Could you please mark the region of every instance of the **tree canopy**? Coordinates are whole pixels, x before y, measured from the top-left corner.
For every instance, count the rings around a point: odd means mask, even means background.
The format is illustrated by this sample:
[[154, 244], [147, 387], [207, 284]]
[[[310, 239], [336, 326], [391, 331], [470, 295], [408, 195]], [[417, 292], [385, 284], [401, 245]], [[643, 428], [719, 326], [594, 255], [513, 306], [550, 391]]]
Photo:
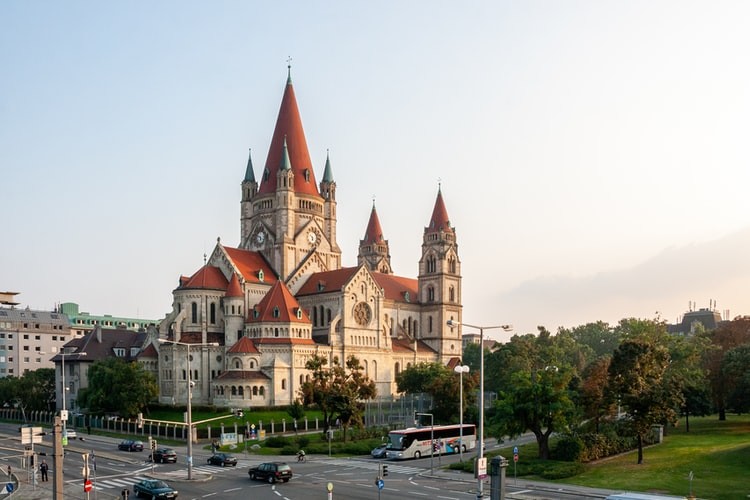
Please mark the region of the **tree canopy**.
[[317, 405], [323, 414], [325, 430], [328, 430], [332, 419], [338, 418], [344, 429], [344, 440], [346, 440], [347, 430], [351, 425], [361, 426], [364, 412], [363, 400], [373, 399], [377, 394], [375, 383], [366, 375], [360, 362], [354, 355], [346, 359], [345, 367], [340, 364], [338, 358], [334, 357], [329, 368], [326, 357], [315, 355], [306, 362], [306, 368], [312, 372], [311, 379], [303, 383], [300, 389], [300, 396], [304, 405]]
[[92, 364], [88, 371], [88, 387], [79, 392], [79, 404], [87, 409], [92, 413], [115, 412], [126, 417], [131, 417], [136, 415], [146, 407], [148, 403], [158, 396], [158, 386], [152, 374], [145, 371], [139, 363], [125, 361], [119, 358], [109, 358]]
[[[432, 407], [430, 411], [436, 423], [457, 423], [460, 408], [459, 403], [461, 379], [460, 375], [441, 363], [433, 362], [431, 363], [420, 363], [404, 370], [396, 376], [397, 390], [408, 394], [429, 393], [432, 398]], [[478, 383], [478, 372], [472, 372], [470, 366], [470, 373], [463, 375], [463, 395], [464, 421], [471, 421], [476, 415], [474, 408], [475, 394]]]

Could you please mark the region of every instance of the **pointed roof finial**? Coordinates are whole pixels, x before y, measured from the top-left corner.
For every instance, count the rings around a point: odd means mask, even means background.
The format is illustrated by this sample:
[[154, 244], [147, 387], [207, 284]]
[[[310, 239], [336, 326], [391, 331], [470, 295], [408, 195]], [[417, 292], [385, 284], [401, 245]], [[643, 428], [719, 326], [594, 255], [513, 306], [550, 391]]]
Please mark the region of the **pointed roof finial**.
[[204, 251], [203, 257], [204, 261], [204, 265], [206, 265], [207, 261], [207, 255]]
[[283, 171], [291, 170], [292, 166], [291, 167], [291, 162], [288, 151], [287, 141], [286, 134], [284, 137], [282, 156], [281, 162], [278, 168]]
[[288, 77], [287, 84], [291, 84], [292, 83], [291, 78], [291, 64], [292, 58], [293, 57], [289, 56], [286, 61], [287, 62], [288, 70]]
[[256, 182], [254, 175], [254, 171], [251, 158], [251, 148], [249, 148], [248, 158], [245, 176], [244, 181], [247, 182]]
[[330, 160], [329, 150], [327, 149], [326, 151], [327, 155], [326, 160], [323, 177], [322, 181], [325, 182], [334, 182]]

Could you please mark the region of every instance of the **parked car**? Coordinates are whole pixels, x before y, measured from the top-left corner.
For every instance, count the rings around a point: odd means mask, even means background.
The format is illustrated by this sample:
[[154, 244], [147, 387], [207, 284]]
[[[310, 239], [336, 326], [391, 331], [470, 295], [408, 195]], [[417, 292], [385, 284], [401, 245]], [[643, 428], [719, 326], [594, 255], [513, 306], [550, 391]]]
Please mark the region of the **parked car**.
[[237, 466], [237, 460], [234, 456], [224, 453], [217, 453], [208, 458], [208, 464], [213, 465], [219, 465], [223, 467], [228, 466]]
[[386, 452], [387, 444], [382, 444], [372, 450], [370, 455], [374, 458], [386, 458]]
[[157, 448], [153, 453], [153, 461], [161, 463], [177, 463], [177, 455], [175, 450], [170, 448]]
[[175, 499], [178, 497], [178, 491], [171, 487], [165, 482], [161, 480], [150, 479], [146, 479], [136, 483], [133, 487], [133, 491], [136, 498], [143, 496], [150, 499], [160, 500]]
[[144, 447], [144, 443], [140, 441], [128, 440], [123, 440], [118, 446], [118, 450], [131, 451], [143, 451]]
[[293, 474], [291, 467], [287, 464], [283, 462], [266, 462], [250, 468], [248, 474], [251, 480], [264, 480], [270, 483], [274, 483], [278, 481], [288, 482], [292, 478]]

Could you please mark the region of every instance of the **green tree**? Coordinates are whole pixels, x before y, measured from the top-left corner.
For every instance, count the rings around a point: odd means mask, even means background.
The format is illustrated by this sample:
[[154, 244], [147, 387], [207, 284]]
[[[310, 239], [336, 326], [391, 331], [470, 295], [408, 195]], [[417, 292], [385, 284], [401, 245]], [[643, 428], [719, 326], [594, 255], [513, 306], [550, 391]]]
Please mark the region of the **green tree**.
[[88, 372], [88, 387], [79, 393], [79, 401], [82, 407], [86, 407], [92, 413], [117, 412], [124, 417], [133, 417], [143, 410], [152, 400], [158, 396], [158, 386], [152, 374], [145, 371], [139, 363], [133, 362], [127, 362], [119, 358], [107, 358], [107, 359], [93, 363]]
[[[431, 363], [420, 363], [404, 370], [396, 376], [397, 391], [411, 394], [426, 393], [430, 394], [432, 398], [432, 407], [430, 411], [436, 423], [457, 423], [459, 414], [460, 375], [441, 363], [435, 362]], [[478, 383], [478, 372], [471, 372], [463, 377], [463, 406], [465, 410], [464, 420], [469, 422], [473, 411], [467, 411], [475, 402], [475, 394]]]
[[607, 354], [591, 362], [584, 370], [582, 374], [582, 381], [578, 395], [578, 399], [583, 412], [584, 417], [594, 422], [596, 432], [599, 432], [600, 424], [603, 420], [614, 413], [614, 404], [607, 399], [608, 372], [611, 359]]
[[[589, 347], [593, 353], [594, 357], [598, 358], [605, 355], [611, 355], [618, 346], [621, 340], [620, 335], [620, 331], [614, 329], [606, 322], [599, 321], [594, 323], [589, 323], [569, 329], [568, 333], [577, 343]], [[560, 334], [565, 330], [561, 329]]]
[[739, 318], [720, 326], [714, 331], [709, 333], [710, 347], [705, 350], [703, 357], [703, 366], [706, 371], [710, 388], [715, 411], [719, 413], [719, 420], [726, 420], [727, 400], [731, 386], [722, 370], [722, 366], [725, 355], [731, 350], [738, 346], [750, 343], [750, 318]]
[[303, 383], [300, 389], [300, 396], [304, 405], [317, 405], [323, 413], [325, 431], [329, 428], [331, 418], [338, 417], [344, 429], [344, 441], [346, 441], [348, 428], [353, 425], [361, 427], [364, 408], [362, 401], [372, 399], [377, 395], [375, 384], [364, 372], [362, 365], [354, 355], [347, 358], [345, 366], [340, 365], [338, 358], [334, 357], [331, 366], [327, 368], [327, 360], [323, 356], [314, 355], [306, 364], [306, 368], [312, 372], [311, 380]]
[[530, 335], [514, 336], [510, 342], [500, 347], [492, 356], [503, 361], [511, 378], [500, 390], [495, 406], [495, 414], [490, 417], [490, 423], [497, 438], [502, 439], [505, 435], [516, 437], [527, 431], [531, 431], [535, 436], [538, 446], [539, 459], [550, 459], [549, 438], [552, 433], [568, 430], [571, 424], [578, 420], [578, 413], [575, 407], [570, 386], [575, 374], [573, 368], [564, 361], [563, 351], [548, 330], [540, 326], [538, 336]]
[[728, 351], [725, 356], [722, 365], [722, 376], [729, 384], [731, 388], [728, 394], [727, 401], [727, 407], [737, 413], [744, 413], [750, 410], [750, 344], [744, 344]]
[[17, 391], [17, 399], [21, 401], [26, 411], [48, 411], [52, 409], [55, 401], [55, 368], [40, 368], [36, 370], [25, 372], [17, 381], [18, 386]]
[[637, 439], [638, 450], [637, 463], [643, 464], [643, 440], [654, 424], [675, 420], [674, 394], [664, 384], [664, 375], [670, 360], [669, 354], [666, 348], [657, 344], [647, 336], [624, 340], [613, 355], [609, 370], [609, 388], [612, 400], [619, 400], [626, 413], [632, 431]]

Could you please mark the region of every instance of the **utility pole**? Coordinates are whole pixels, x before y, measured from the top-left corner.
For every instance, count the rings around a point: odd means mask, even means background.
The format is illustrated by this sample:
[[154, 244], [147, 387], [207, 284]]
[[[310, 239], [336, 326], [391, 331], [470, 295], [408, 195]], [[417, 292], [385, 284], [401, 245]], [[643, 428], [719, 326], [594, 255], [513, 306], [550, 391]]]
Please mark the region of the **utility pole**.
[[63, 467], [62, 426], [61, 418], [57, 415], [54, 419], [53, 436], [53, 462], [54, 470], [53, 493], [53, 500], [63, 500]]

